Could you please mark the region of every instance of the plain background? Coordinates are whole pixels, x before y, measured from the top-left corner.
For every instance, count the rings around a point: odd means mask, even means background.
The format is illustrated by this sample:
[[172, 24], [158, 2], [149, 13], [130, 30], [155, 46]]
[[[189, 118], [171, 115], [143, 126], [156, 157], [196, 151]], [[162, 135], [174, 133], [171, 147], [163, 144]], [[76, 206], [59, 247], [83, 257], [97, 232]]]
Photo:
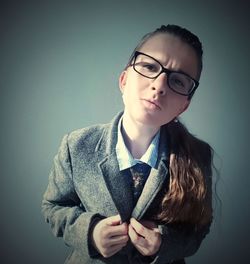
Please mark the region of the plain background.
[[1, 165], [1, 218], [0, 263], [62, 263], [69, 251], [61, 239], [54, 238], [40, 211], [42, 196], [47, 185], [49, 171], [63, 135], [70, 131], [97, 123], [107, 122], [123, 107], [118, 86], [118, 78], [134, 47], [142, 36], [163, 24], [178, 24], [191, 30], [199, 36], [204, 46], [204, 68], [199, 88], [188, 111], [183, 116], [183, 121], [194, 134], [210, 143], [217, 153], [215, 161], [221, 172], [218, 187], [218, 192], [222, 201], [222, 210], [197, 254], [187, 259], [187, 264], [234, 263], [246, 263], [249, 258], [250, 243], [249, 212], [250, 207], [249, 152], [249, 76], [250, 42], [248, 1], [166, 1], [109, 1], [1, 1], [0, 10], [0, 65]]

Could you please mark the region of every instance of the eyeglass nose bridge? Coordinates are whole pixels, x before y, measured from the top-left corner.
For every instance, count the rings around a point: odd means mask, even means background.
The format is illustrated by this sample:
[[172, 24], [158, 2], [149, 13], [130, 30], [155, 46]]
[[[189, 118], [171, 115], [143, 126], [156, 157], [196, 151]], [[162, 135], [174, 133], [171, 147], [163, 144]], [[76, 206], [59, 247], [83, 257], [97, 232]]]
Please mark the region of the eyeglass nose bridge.
[[155, 77], [155, 79], [159, 77], [162, 73], [165, 73], [168, 78], [169, 74], [171, 74], [172, 72], [172, 71], [166, 68], [164, 68], [161, 64], [161, 70]]
[[[169, 84], [169, 77], [168, 79], [169, 73], [170, 75], [172, 71], [168, 69], [164, 68], [160, 63], [161, 68], [160, 72], [154, 77], [155, 81], [162, 73], [165, 73], [167, 77], [167, 81], [166, 82], [169, 88], [172, 90], [172, 89]], [[163, 94], [162, 90], [160, 93]]]

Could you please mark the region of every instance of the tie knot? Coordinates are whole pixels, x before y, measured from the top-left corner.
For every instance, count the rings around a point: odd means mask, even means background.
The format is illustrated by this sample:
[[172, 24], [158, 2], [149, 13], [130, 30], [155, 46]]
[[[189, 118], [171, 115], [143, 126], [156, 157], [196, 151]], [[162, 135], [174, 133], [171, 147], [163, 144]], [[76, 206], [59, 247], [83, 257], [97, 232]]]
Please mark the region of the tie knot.
[[137, 163], [137, 164], [130, 168], [131, 173], [132, 177], [132, 182], [134, 197], [134, 203], [136, 204], [137, 201], [143, 189], [145, 183], [149, 175], [151, 168], [148, 164], [144, 163]]
[[132, 171], [146, 175], [150, 172], [151, 168], [148, 164], [141, 162], [139, 163], [138, 163], [133, 166], [132, 166], [131, 170], [132, 168]]

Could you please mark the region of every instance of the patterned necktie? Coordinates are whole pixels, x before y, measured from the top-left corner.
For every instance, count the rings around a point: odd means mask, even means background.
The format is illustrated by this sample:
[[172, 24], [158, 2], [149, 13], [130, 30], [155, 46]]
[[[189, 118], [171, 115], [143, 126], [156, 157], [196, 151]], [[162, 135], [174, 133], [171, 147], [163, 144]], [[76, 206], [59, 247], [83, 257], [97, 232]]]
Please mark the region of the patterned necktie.
[[132, 178], [132, 184], [134, 199], [134, 204], [136, 204], [139, 197], [140, 196], [143, 189], [145, 183], [149, 175], [151, 168], [148, 164], [144, 163], [137, 163], [137, 164], [130, 168], [130, 170]]

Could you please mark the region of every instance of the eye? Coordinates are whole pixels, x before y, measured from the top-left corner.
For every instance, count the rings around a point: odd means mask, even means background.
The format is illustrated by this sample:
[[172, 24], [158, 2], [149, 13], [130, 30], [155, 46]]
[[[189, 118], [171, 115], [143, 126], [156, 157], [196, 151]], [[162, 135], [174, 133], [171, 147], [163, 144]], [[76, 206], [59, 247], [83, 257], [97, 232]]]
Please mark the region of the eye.
[[152, 63], [146, 62], [141, 62], [137, 64], [138, 65], [136, 66], [141, 68], [141, 70], [151, 72], [158, 72], [159, 70], [159, 69], [158, 65]]
[[158, 70], [156, 66], [157, 65], [146, 63], [145, 63], [141, 66], [150, 71], [157, 71]]
[[175, 86], [182, 87], [184, 87], [185, 86], [181, 79], [180, 79], [176, 77], [172, 78], [171, 79], [171, 84]]

